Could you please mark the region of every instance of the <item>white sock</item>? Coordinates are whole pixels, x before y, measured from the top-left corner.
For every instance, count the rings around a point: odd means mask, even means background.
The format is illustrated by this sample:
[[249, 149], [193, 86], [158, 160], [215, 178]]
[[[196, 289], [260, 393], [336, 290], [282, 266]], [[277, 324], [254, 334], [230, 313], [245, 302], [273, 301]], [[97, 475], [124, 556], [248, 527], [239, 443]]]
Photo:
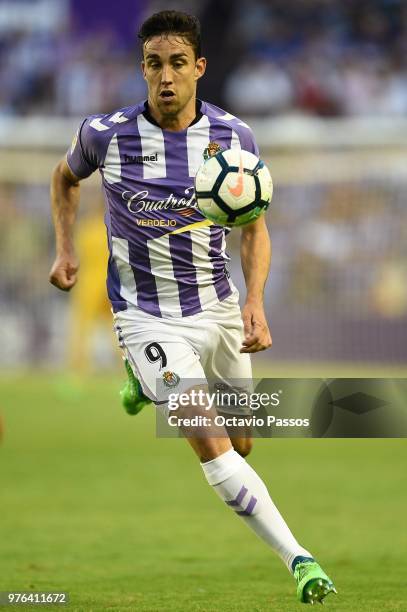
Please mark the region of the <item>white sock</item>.
[[292, 572], [292, 561], [297, 557], [313, 557], [308, 551], [299, 545], [272, 500], [264, 483], [252, 468], [233, 448], [209, 462], [201, 464], [207, 480], [217, 493], [237, 514], [241, 516], [248, 526], [276, 552]]

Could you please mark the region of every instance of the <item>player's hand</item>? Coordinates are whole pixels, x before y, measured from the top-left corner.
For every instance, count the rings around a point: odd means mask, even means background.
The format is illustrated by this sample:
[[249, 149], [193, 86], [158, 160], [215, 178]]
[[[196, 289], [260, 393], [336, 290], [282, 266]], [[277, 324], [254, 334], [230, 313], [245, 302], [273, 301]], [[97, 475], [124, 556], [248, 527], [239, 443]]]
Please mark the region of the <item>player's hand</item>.
[[240, 353], [253, 353], [265, 350], [271, 346], [272, 340], [267, 321], [265, 315], [263, 306], [261, 304], [253, 303], [246, 303], [242, 311], [242, 318], [244, 326], [244, 334], [245, 336]]
[[79, 266], [78, 260], [74, 254], [62, 254], [57, 256], [51, 269], [49, 277], [49, 280], [51, 284], [64, 291], [68, 291], [77, 283], [77, 274]]

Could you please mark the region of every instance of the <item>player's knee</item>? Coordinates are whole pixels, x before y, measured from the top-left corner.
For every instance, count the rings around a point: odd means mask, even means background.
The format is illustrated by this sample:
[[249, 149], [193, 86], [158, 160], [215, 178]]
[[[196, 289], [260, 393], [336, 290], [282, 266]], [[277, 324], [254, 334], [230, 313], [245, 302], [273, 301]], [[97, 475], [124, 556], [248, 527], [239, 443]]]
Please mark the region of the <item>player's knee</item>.
[[248, 456], [252, 449], [253, 445], [253, 440], [250, 438], [240, 438], [232, 441], [233, 446], [236, 452], [237, 452], [243, 457], [244, 457]]

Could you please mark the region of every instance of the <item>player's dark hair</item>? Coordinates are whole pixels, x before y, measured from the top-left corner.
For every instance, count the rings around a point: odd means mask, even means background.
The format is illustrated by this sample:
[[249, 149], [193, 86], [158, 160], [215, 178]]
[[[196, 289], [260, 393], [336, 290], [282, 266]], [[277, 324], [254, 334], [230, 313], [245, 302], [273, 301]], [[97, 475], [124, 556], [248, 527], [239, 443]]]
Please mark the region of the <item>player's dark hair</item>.
[[198, 18], [185, 13], [173, 10], [166, 10], [154, 14], [143, 23], [137, 36], [141, 39], [143, 45], [150, 39], [155, 36], [173, 34], [177, 34], [183, 37], [192, 46], [196, 58], [201, 57], [201, 38], [200, 23]]

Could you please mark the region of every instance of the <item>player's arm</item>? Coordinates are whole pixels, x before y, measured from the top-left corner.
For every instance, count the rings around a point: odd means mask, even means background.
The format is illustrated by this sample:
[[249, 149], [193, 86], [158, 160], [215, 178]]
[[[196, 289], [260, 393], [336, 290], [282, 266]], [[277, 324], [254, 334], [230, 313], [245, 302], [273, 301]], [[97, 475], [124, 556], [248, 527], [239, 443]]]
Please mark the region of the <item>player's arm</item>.
[[241, 241], [241, 262], [247, 290], [246, 301], [242, 311], [242, 315], [245, 337], [240, 353], [252, 353], [264, 350], [270, 347], [272, 342], [270, 333], [264, 310], [263, 296], [265, 286], [269, 271], [271, 258], [271, 243], [264, 216], [254, 222], [242, 228]]
[[80, 179], [70, 170], [65, 158], [59, 162], [53, 172], [51, 182], [51, 207], [56, 239], [56, 257], [51, 269], [49, 277], [50, 282], [58, 288], [68, 292], [76, 283], [79, 263], [75, 253], [73, 237], [73, 233], [79, 202], [80, 187], [79, 183]]

